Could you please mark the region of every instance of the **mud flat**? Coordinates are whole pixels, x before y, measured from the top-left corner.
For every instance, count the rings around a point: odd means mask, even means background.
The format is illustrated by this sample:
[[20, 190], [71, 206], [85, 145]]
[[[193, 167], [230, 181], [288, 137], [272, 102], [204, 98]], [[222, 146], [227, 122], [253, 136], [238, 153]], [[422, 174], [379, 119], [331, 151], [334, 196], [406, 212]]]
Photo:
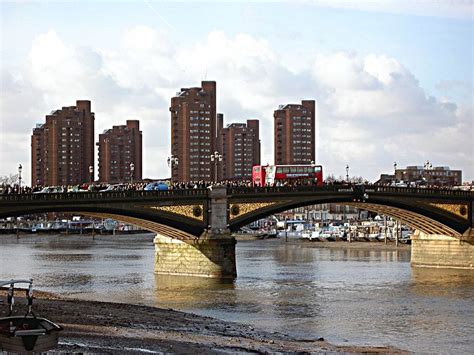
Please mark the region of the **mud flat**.
[[[339, 346], [331, 344], [315, 335], [314, 339], [295, 339], [281, 333], [269, 332], [244, 325], [172, 310], [138, 305], [60, 299], [51, 294], [37, 293], [34, 308], [35, 313], [52, 320], [65, 328], [61, 333], [57, 352], [78, 353], [118, 353], [137, 354], [163, 352], [180, 353], [204, 353], [208, 354], [223, 353], [293, 353], [334, 352], [377, 353], [405, 353], [404, 351], [390, 347]], [[17, 297], [15, 305], [24, 304], [24, 299]], [[2, 304], [0, 316], [5, 316], [6, 307]], [[3, 290], [0, 294], [5, 295]]]

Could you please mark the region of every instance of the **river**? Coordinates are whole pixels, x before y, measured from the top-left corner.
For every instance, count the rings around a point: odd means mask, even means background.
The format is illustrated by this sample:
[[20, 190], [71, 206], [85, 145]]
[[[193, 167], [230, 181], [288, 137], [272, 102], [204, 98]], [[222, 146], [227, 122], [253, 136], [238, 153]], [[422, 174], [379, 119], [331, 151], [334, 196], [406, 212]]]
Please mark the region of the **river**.
[[470, 353], [474, 345], [474, 272], [465, 270], [450, 270], [410, 267], [410, 250], [356, 250], [345, 248], [318, 248], [316, 243], [278, 240], [239, 241], [236, 250], [238, 277], [234, 282], [222, 282], [210, 279], [158, 276], [153, 273], [154, 249], [151, 236], [101, 236], [94, 239], [90, 236], [21, 236], [18, 241], [15, 236], [0, 235], [0, 279], [33, 277], [37, 289], [58, 293], [64, 296], [90, 300], [132, 303], [168, 308], [244, 323], [266, 330], [283, 332], [301, 338], [323, 337], [328, 341], [338, 344], [371, 345], [389, 345], [416, 352], [445, 353]]

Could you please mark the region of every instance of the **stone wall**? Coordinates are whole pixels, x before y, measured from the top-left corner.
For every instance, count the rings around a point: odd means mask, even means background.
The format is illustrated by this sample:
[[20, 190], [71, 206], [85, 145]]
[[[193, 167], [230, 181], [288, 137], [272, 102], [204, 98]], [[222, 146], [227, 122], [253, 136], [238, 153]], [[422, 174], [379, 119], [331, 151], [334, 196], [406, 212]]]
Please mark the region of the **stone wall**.
[[463, 238], [459, 239], [450, 236], [440, 235], [426, 234], [417, 230], [412, 237], [411, 260], [412, 266], [419, 267], [434, 267], [451, 268], [470, 269], [474, 270], [474, 240], [471, 229]]
[[155, 264], [154, 269], [155, 273], [159, 274], [221, 278], [236, 278], [235, 248], [235, 238], [225, 235], [220, 238], [202, 238], [186, 242], [160, 235], [157, 235], [154, 240], [155, 248]]

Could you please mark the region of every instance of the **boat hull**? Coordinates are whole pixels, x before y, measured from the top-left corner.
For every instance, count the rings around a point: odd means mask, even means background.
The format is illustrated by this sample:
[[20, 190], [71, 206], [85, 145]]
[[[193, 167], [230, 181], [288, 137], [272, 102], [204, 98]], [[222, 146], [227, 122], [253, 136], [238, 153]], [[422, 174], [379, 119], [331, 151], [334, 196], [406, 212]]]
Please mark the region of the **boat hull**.
[[17, 317], [10, 317], [0, 318], [0, 350], [3, 351], [17, 353], [32, 352], [44, 352], [57, 347], [59, 332], [63, 328], [58, 325], [44, 318], [24, 317], [15, 316]]

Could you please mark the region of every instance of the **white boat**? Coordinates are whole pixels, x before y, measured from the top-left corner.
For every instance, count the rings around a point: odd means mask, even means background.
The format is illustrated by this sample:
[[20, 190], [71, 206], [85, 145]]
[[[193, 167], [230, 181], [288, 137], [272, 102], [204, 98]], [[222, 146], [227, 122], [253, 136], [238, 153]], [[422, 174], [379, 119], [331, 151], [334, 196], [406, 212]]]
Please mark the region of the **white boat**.
[[378, 241], [379, 236], [380, 238], [380, 233], [372, 233], [368, 235], [368, 237], [369, 241], [373, 242], [374, 241]]

